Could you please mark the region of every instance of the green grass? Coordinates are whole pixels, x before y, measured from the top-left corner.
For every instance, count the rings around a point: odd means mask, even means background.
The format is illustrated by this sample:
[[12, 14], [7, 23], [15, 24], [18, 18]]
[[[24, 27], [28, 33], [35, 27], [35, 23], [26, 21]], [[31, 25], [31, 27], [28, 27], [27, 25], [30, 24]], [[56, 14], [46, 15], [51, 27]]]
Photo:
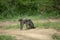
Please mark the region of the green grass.
[[51, 28], [55, 29], [60, 30], [60, 22], [48, 22], [44, 23], [36, 23], [35, 26], [41, 28]]
[[10, 25], [6, 26], [1, 26], [0, 29], [15, 29], [20, 28], [20, 25], [18, 24], [14, 25]]
[[24, 18], [35, 20], [43, 19], [47, 19], [47, 17], [46, 16], [38, 15], [29, 16], [25, 15], [21, 15], [23, 16], [14, 17], [10, 19], [8, 18], [9, 19], [4, 18], [6, 19], [0, 19], [0, 21], [11, 21], [11, 20], [15, 21], [21, 18], [26, 19]]
[[12, 36], [6, 35], [0, 35], [0, 40], [16, 40], [16, 38]]
[[54, 34], [53, 33], [52, 38], [55, 40], [60, 40], [60, 35]]
[[28, 16], [30, 15], [25, 15], [13, 17], [10, 19], [11, 18], [6, 18], [0, 19], [0, 21], [9, 21], [14, 20], [15, 21], [21, 18], [25, 19], [24, 18], [35, 20], [45, 19], [43, 20], [51, 18], [53, 19], [56, 18], [60, 18], [60, 15], [59, 15], [56, 16], [56, 13], [54, 17], [52, 12], [52, 14], [45, 14], [47, 13], [44, 14], [34, 15]]
[[[34, 23], [35, 27], [40, 28], [51, 28], [55, 29], [60, 30], [60, 22], [46, 22], [42, 23], [38, 22], [36, 22]], [[20, 28], [20, 24], [15, 24], [17, 25], [12, 25], [4, 26], [0, 27], [0, 29], [16, 29]]]

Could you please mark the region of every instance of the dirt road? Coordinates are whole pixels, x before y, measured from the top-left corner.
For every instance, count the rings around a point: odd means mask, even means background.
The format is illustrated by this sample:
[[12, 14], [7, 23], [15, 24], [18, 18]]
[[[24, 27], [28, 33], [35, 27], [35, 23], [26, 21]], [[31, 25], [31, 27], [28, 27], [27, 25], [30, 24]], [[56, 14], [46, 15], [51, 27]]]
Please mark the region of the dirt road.
[[52, 36], [52, 34], [56, 33], [56, 30], [52, 29], [37, 29], [25, 30], [13, 29], [6, 30], [2, 29], [0, 29], [0, 34], [2, 34], [9, 35], [16, 36], [17, 40], [53, 40], [51, 36]]

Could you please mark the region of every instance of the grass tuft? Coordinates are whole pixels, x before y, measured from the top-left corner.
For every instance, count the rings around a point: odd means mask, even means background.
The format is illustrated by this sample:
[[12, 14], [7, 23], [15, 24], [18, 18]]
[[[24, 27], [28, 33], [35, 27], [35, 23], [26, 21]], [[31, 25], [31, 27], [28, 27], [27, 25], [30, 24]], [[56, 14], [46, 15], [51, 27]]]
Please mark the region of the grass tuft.
[[0, 40], [16, 40], [16, 38], [12, 36], [6, 35], [0, 35]]
[[60, 35], [54, 34], [53, 33], [52, 38], [55, 40], [60, 40]]

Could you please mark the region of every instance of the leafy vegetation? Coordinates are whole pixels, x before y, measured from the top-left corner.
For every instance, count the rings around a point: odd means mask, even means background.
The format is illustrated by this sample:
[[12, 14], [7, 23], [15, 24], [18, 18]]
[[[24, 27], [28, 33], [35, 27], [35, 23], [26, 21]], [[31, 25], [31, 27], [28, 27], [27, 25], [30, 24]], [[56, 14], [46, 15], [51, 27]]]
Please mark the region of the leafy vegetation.
[[52, 17], [59, 18], [60, 16], [60, 1], [58, 0], [0, 0], [0, 20], [3, 19], [1, 20], [5, 19], [9, 19], [16, 18], [26, 15], [27, 16], [34, 16], [37, 15], [35, 16], [41, 15], [42, 16], [46, 16], [50, 18]]
[[0, 35], [0, 40], [16, 40], [16, 38], [11, 36], [5, 35]]

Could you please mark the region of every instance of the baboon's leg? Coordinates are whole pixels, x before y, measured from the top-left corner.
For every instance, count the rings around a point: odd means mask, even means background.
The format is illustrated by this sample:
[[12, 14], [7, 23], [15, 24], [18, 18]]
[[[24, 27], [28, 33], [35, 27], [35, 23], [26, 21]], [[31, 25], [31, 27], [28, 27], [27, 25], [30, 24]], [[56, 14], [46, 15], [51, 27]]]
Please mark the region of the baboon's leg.
[[23, 29], [24, 21], [23, 19], [19, 19], [20, 25], [20, 30], [22, 30]]
[[24, 29], [23, 28], [24, 23], [22, 22], [20, 22], [20, 30]]
[[28, 29], [32, 29], [32, 25], [28, 23], [26, 25], [27, 30]]
[[26, 29], [29, 29], [29, 26], [26, 22]]

